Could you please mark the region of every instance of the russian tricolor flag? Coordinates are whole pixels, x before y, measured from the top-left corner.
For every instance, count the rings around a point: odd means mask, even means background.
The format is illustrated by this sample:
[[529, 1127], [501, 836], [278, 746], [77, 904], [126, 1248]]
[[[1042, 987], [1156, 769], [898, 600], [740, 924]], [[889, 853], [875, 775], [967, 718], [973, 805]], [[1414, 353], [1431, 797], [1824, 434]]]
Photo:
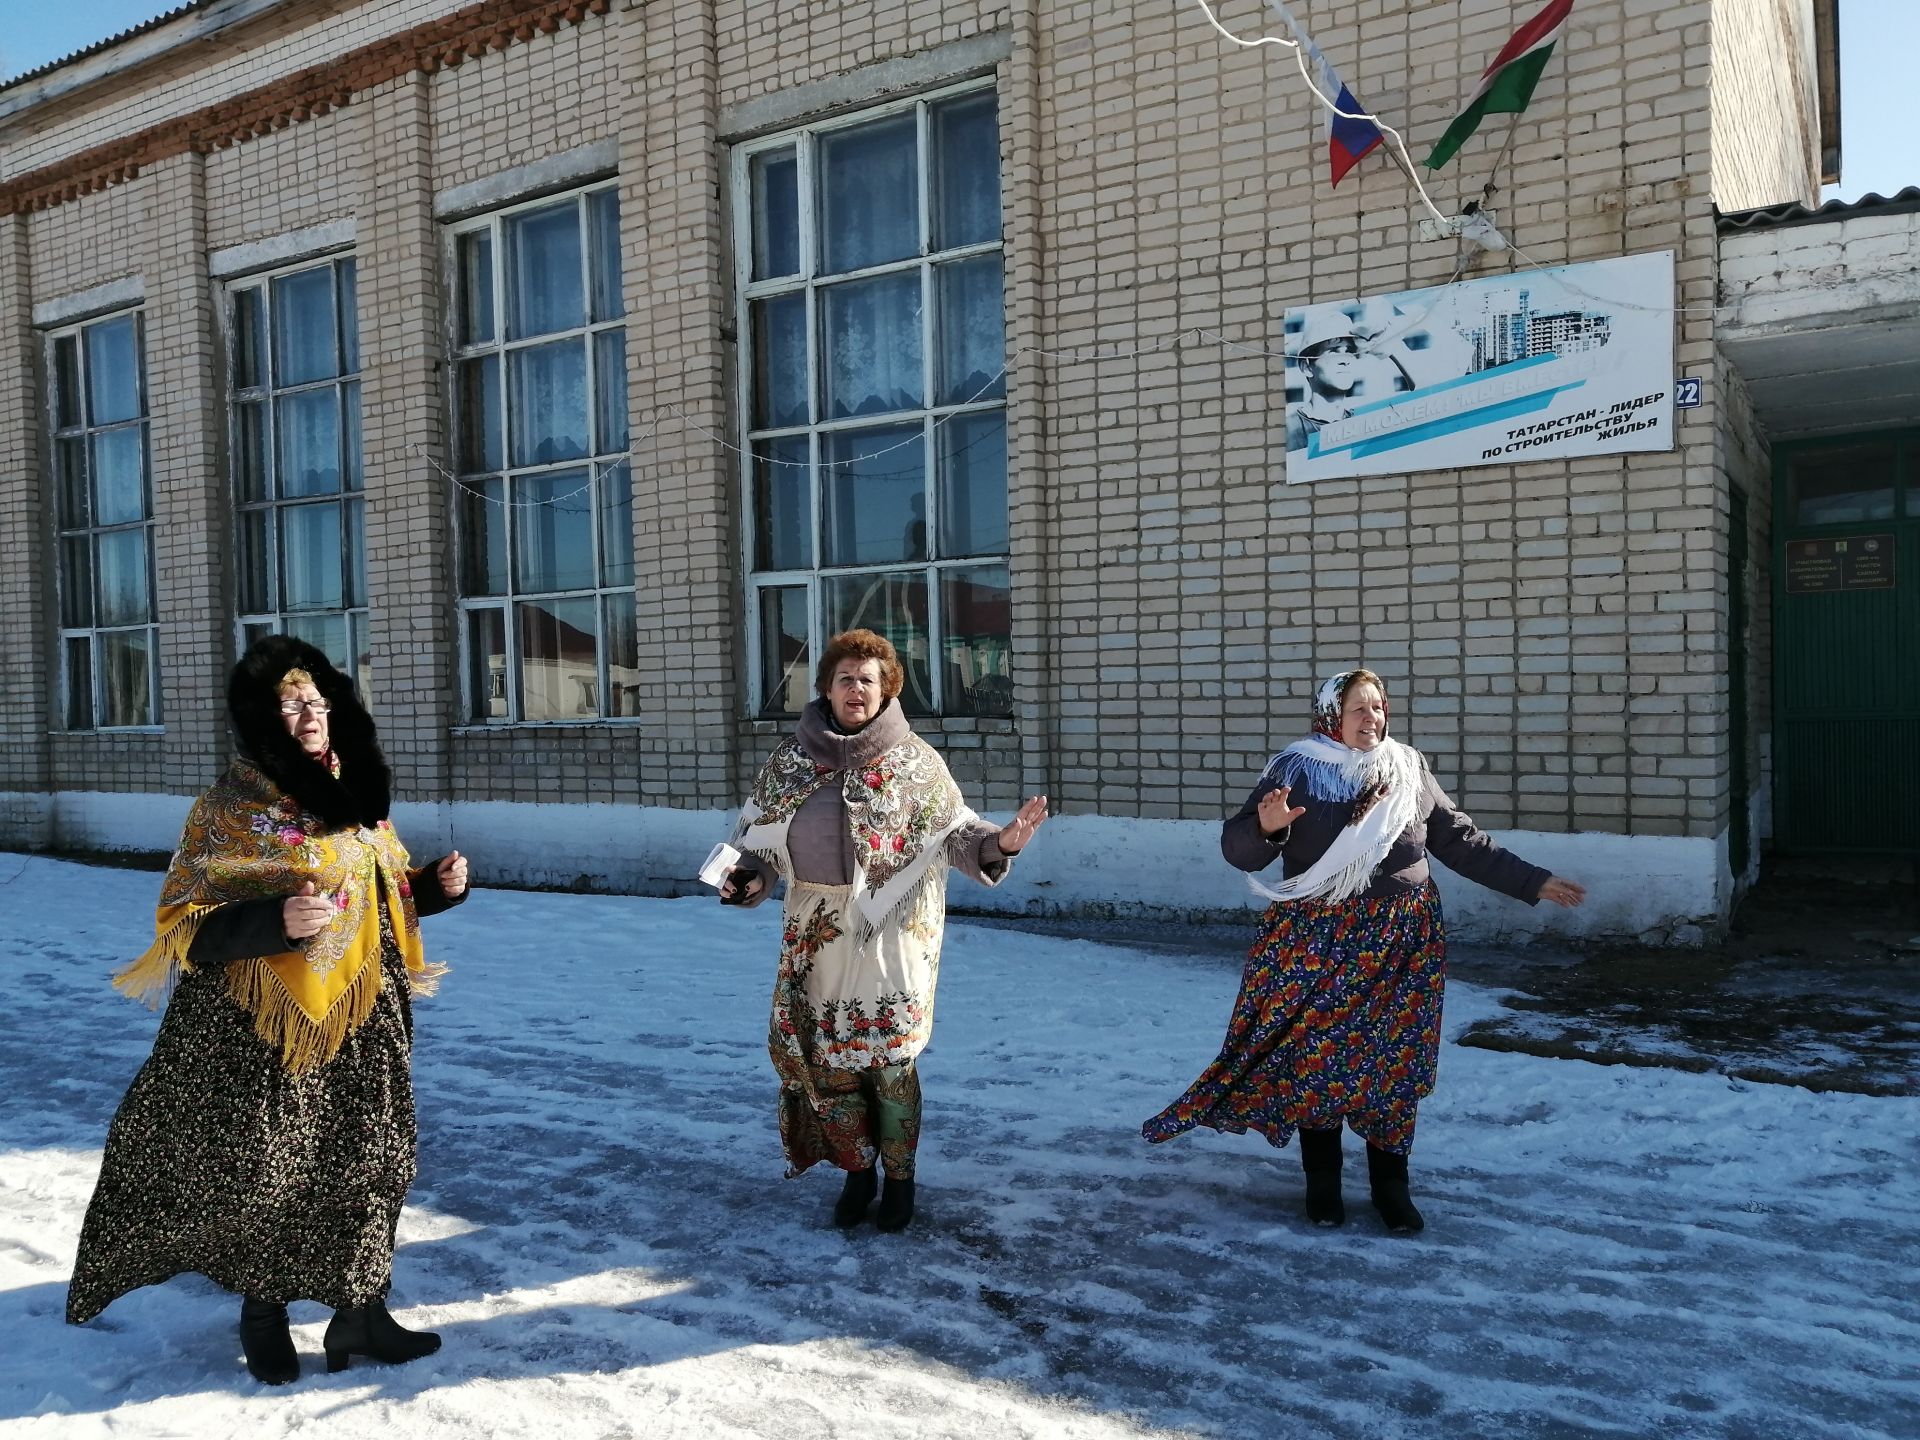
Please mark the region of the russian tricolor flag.
[[1281, 0], [1269, 0], [1273, 7], [1292, 33], [1316, 71], [1320, 90], [1336, 102], [1336, 109], [1346, 114], [1325, 113], [1332, 182], [1335, 186], [1355, 164], [1383, 141], [1384, 137], [1372, 121], [1345, 117], [1365, 112], [1315, 43]]

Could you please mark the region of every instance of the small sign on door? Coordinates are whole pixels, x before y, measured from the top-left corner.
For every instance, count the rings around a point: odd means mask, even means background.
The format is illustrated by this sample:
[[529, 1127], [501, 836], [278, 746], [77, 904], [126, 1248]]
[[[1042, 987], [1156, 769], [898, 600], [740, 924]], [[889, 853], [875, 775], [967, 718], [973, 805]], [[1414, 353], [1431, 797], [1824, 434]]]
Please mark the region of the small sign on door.
[[1893, 588], [1895, 584], [1895, 537], [1889, 533], [1840, 538], [1789, 541], [1786, 547], [1785, 587], [1788, 595]]

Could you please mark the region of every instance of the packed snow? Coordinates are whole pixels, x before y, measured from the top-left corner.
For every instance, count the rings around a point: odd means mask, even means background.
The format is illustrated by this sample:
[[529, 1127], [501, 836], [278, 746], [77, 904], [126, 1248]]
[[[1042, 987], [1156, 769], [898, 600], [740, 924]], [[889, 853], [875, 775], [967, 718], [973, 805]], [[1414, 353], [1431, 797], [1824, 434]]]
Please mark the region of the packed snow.
[[[403, 1222], [392, 1306], [403, 1321], [440, 1330], [446, 1348], [415, 1365], [324, 1374], [321, 1306], [292, 1307], [305, 1374], [284, 1390], [253, 1383], [239, 1361], [235, 1301], [195, 1276], [130, 1294], [82, 1329], [62, 1323], [65, 1285], [107, 1122], [157, 1023], [106, 982], [149, 938], [158, 875], [0, 854], [0, 944], [7, 984], [0, 1052], [0, 1431], [11, 1436], [767, 1437], [1476, 1436], [1891, 1437], [1920, 1435], [1916, 1102], [1447, 1046], [1413, 1159], [1425, 1234], [1390, 1238], [1365, 1202], [1364, 1162], [1349, 1138], [1347, 1227], [1318, 1231], [1300, 1215], [1297, 1157], [1254, 1138], [1198, 1134], [1151, 1147], [1137, 1133], [1215, 1054], [1238, 979], [1233, 962], [955, 923], [949, 928], [935, 1039], [922, 1061], [927, 1108], [916, 1223], [902, 1236], [832, 1229], [833, 1172], [784, 1181], [764, 1038], [779, 915], [682, 900], [484, 891], [428, 927], [431, 954], [455, 965], [439, 996], [416, 1007], [422, 1172]], [[1448, 994], [1448, 1034], [1498, 1011], [1496, 993], [1456, 982]]]

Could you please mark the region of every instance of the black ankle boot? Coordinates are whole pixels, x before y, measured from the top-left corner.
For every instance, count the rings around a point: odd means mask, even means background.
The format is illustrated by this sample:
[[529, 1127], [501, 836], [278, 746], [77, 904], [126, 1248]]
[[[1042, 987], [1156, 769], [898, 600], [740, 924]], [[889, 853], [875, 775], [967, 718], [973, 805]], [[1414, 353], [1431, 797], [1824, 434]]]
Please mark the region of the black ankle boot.
[[243, 1297], [239, 1327], [239, 1333], [248, 1370], [256, 1380], [269, 1385], [288, 1384], [299, 1378], [300, 1370], [298, 1355], [290, 1338], [286, 1305]]
[[1306, 1179], [1305, 1207], [1308, 1218], [1317, 1225], [1331, 1227], [1343, 1225], [1346, 1217], [1341, 1189], [1342, 1154], [1340, 1129], [1316, 1130], [1303, 1128], [1297, 1133], [1301, 1159]]
[[383, 1299], [376, 1299], [365, 1305], [338, 1309], [326, 1330], [323, 1342], [329, 1374], [347, 1369], [350, 1356], [358, 1354], [389, 1364], [405, 1363], [435, 1353], [442, 1345], [438, 1333], [406, 1330], [389, 1314]]
[[834, 1224], [843, 1229], [850, 1229], [862, 1223], [878, 1191], [879, 1185], [876, 1169], [870, 1168], [847, 1172], [842, 1192], [834, 1208], [833, 1215]]
[[1416, 1233], [1424, 1229], [1424, 1219], [1410, 1197], [1407, 1156], [1389, 1153], [1369, 1144], [1367, 1150], [1372, 1201], [1390, 1232], [1398, 1234]]
[[915, 1181], [911, 1179], [901, 1179], [891, 1176], [887, 1177], [875, 1220], [876, 1228], [885, 1232], [903, 1231], [911, 1222], [914, 1212]]

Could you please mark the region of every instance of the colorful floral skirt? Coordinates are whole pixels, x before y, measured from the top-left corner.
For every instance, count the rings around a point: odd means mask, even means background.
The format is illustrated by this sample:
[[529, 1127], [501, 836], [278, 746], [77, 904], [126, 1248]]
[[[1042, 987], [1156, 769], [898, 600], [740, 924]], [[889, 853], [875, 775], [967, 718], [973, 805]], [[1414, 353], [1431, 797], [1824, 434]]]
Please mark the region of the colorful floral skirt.
[[1431, 883], [1388, 898], [1271, 905], [1247, 961], [1223, 1047], [1212, 1065], [1172, 1104], [1142, 1126], [1145, 1138], [1158, 1143], [1200, 1125], [1237, 1134], [1255, 1130], [1280, 1147], [1300, 1128], [1337, 1129], [1343, 1124], [1382, 1150], [1405, 1155], [1412, 1146], [1418, 1103], [1435, 1084], [1445, 973], [1444, 925], [1437, 890]]
[[866, 1169], [882, 1158], [889, 1175], [911, 1179], [920, 1126], [921, 1094], [913, 1062], [930, 1037], [942, 928], [938, 893], [930, 887], [917, 903], [862, 942], [851, 909], [851, 887], [792, 882], [788, 887], [784, 910], [782, 948], [769, 1025], [769, 1055], [781, 1082], [780, 1129], [790, 1178], [825, 1160], [847, 1170]]

